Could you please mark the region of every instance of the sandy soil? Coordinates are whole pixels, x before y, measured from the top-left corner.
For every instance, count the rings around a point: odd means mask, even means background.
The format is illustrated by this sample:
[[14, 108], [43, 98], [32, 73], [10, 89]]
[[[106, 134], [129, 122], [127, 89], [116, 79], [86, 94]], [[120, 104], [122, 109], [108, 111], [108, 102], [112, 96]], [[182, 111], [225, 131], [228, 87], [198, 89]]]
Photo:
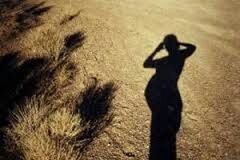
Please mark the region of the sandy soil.
[[[183, 101], [183, 107], [181, 128], [177, 137], [177, 156], [184, 160], [236, 160], [240, 158], [240, 127], [239, 122], [240, 118], [240, 55], [239, 51], [240, 43], [239, 32], [240, 22], [240, 1], [236, 0], [225, 1], [221, 0], [198, 0], [194, 1], [188, 0], [120, 0], [50, 0], [46, 3], [55, 5], [50, 14], [52, 18], [57, 18], [54, 14], [77, 13], [80, 9], [80, 14], [74, 21], [74, 28], [85, 31], [87, 39], [81, 50], [81, 54], [75, 57], [87, 71], [86, 75], [90, 77], [98, 77], [105, 81], [112, 80], [118, 84], [119, 88], [115, 101], [115, 118], [112, 124], [92, 145], [86, 155], [87, 160], [148, 160], [151, 113], [147, 105], [144, 95], [145, 87], [155, 70], [143, 69], [143, 62], [157, 46], [168, 33], [175, 33], [180, 41], [192, 43], [197, 46], [197, 50], [187, 61], [178, 83]], [[167, 52], [162, 52], [163, 56]]]

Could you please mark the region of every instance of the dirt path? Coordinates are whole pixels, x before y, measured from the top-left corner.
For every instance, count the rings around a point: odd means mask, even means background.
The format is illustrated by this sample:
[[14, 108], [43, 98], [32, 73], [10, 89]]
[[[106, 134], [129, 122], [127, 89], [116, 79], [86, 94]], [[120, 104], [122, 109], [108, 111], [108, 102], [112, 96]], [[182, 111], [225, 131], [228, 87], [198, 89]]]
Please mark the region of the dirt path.
[[48, 0], [56, 6], [55, 12], [74, 13], [80, 10], [80, 15], [76, 20], [76, 28], [86, 31], [87, 40], [82, 49], [82, 54], [77, 57], [86, 69], [89, 77], [94, 76], [100, 77], [103, 81], [114, 80], [120, 87], [115, 101], [116, 109], [116, 116], [113, 123], [104, 134], [99, 137], [87, 154], [86, 159], [100, 160], [104, 159], [115, 160], [146, 160], [148, 155], [151, 115], [144, 96], [144, 90], [155, 70], [143, 69], [143, 62], [168, 33], [175, 33], [180, 41], [188, 42], [197, 46], [197, 51], [187, 61], [178, 83], [184, 104], [183, 108], [181, 128], [177, 138], [177, 155], [184, 160], [190, 159], [195, 160], [237, 160], [240, 156], [240, 127], [239, 122], [240, 118], [240, 55], [239, 51], [240, 43], [239, 32], [240, 22], [239, 1], [231, 0], [227, 2], [222, 0], [202, 1], [181, 0], [183, 1], [169, 0], [148, 1], [144, 0], [123, 0], [119, 1], [109, 0], [77, 0], [73, 1], [65, 0]]

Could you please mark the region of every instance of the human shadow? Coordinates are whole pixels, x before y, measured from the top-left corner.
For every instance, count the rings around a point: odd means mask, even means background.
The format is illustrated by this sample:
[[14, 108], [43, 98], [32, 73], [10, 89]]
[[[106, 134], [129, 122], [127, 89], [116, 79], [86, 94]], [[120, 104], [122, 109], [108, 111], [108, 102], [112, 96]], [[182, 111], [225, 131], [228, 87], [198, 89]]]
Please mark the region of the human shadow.
[[[145, 61], [144, 64], [144, 68], [155, 68], [156, 72], [149, 81], [145, 90], [145, 94], [146, 100], [151, 111], [152, 112], [151, 127], [150, 143], [149, 160], [176, 160], [176, 135], [180, 127], [181, 122], [181, 118], [182, 106], [183, 105], [177, 82], [183, 69], [186, 58], [192, 55], [196, 49], [196, 46], [188, 43], [184, 43], [178, 42], [177, 38], [174, 34], [170, 34], [165, 37], [163, 41]], [[154, 60], [154, 56], [162, 49], [166, 49], [169, 55], [159, 59]]]

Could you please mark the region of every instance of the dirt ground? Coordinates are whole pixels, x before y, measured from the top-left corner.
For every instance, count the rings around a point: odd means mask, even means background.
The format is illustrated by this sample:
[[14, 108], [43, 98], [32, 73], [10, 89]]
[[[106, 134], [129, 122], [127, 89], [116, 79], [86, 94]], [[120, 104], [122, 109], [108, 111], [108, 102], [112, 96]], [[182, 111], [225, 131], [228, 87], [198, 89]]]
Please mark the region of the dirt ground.
[[[176, 35], [180, 41], [192, 43], [197, 47], [196, 52], [187, 60], [182, 74], [178, 83], [183, 102], [183, 106], [181, 128], [177, 135], [177, 156], [183, 160], [238, 160], [240, 156], [240, 127], [239, 123], [240, 117], [240, 56], [239, 52], [240, 42], [240, 20], [240, 1], [236, 0], [225, 1], [221, 0], [197, 0], [193, 1], [189, 0], [120, 0], [48, 0], [47, 4], [54, 6], [48, 15], [48, 21], [58, 19], [61, 15], [79, 13], [79, 15], [75, 18], [71, 29], [84, 31], [87, 37], [85, 43], [81, 49], [81, 54], [76, 55], [76, 59], [84, 70], [84, 76], [91, 77], [97, 77], [104, 81], [113, 80], [119, 87], [114, 103], [116, 107], [114, 121], [107, 129], [91, 146], [86, 154], [86, 160], [144, 160], [148, 159], [149, 150], [151, 113], [144, 96], [144, 91], [148, 82], [155, 71], [143, 68], [144, 61], [163, 39], [165, 35], [172, 33]], [[165, 51], [158, 53], [159, 57], [166, 55]]]

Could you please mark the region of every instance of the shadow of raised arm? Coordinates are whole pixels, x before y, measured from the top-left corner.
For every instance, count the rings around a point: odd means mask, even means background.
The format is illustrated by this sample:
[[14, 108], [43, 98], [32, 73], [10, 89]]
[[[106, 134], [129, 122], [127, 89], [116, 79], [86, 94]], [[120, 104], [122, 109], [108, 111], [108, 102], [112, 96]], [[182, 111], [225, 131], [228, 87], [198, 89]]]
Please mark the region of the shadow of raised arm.
[[190, 56], [195, 52], [196, 48], [196, 46], [192, 44], [188, 43], [181, 43], [180, 41], [179, 45], [185, 47], [185, 49], [180, 50], [183, 57], [186, 58]]
[[144, 62], [143, 67], [146, 68], [155, 68], [156, 60], [153, 60], [154, 56], [161, 50], [165, 47], [162, 46], [165, 44], [161, 43], [158, 45], [158, 46], [152, 53]]

